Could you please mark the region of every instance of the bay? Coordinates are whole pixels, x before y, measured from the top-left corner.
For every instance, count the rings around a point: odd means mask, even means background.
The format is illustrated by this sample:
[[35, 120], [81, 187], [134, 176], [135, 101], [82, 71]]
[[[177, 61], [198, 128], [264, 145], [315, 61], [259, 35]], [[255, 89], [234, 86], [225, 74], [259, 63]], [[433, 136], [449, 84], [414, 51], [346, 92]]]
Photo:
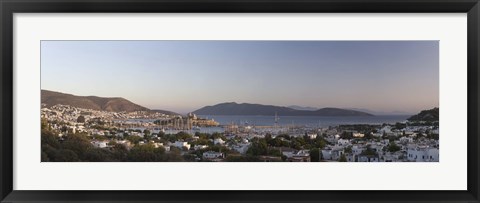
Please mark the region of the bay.
[[394, 124], [398, 122], [403, 122], [411, 116], [407, 115], [390, 115], [368, 116], [359, 116], [343, 117], [335, 116], [337, 117], [319, 116], [277, 116], [277, 119], [276, 119], [274, 115], [270, 116], [253, 116], [243, 115], [239, 116], [227, 115], [199, 115], [199, 117], [204, 118], [213, 119], [223, 125], [235, 124], [238, 125], [267, 126], [275, 126], [275, 120], [277, 121], [277, 125], [284, 126], [293, 126], [318, 127], [322, 127], [335, 126], [349, 124], [381, 124], [385, 123], [390, 124]]

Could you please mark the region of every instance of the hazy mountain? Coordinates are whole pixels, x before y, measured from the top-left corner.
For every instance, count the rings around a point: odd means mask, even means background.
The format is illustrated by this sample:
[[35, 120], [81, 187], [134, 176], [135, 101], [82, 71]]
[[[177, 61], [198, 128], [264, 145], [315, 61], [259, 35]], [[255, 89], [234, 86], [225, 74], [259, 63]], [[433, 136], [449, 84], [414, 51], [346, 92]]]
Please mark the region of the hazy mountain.
[[349, 108], [347, 109], [358, 111], [364, 112], [375, 115], [412, 115], [412, 113], [410, 113], [402, 111], [392, 111], [388, 112], [374, 111], [368, 109], [358, 108]]
[[312, 111], [302, 110], [297, 110], [287, 107], [276, 106], [270, 105], [252, 104], [246, 103], [239, 104], [234, 102], [228, 103], [223, 103], [212, 106], [207, 106], [197, 110], [192, 113], [203, 115], [270, 115], [275, 115], [276, 112], [280, 116], [372, 116], [374, 115], [363, 112], [351, 110], [335, 108], [324, 108]]
[[[106, 111], [119, 112], [124, 111], [128, 112], [137, 111], [152, 111], [145, 107], [138, 105], [127, 100], [123, 98], [117, 97], [109, 98], [105, 97], [89, 96], [79, 96], [46, 90], [41, 90], [41, 103], [42, 103], [49, 107], [59, 104], [68, 105], [81, 108]], [[172, 112], [161, 110], [152, 110], [154, 111], [170, 113], [177, 114]]]
[[294, 105], [289, 106], [287, 107], [292, 109], [299, 110], [313, 111], [318, 110], [318, 108], [312, 107], [306, 107]]
[[409, 121], [439, 121], [439, 108], [437, 107], [434, 108], [429, 110], [424, 110], [419, 113], [408, 118]]

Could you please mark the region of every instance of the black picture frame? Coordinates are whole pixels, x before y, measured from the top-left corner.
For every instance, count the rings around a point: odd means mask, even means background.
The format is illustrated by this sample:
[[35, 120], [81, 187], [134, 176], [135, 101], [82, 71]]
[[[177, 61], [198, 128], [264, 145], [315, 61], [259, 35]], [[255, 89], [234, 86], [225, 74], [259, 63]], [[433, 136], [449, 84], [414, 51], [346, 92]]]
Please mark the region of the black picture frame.
[[[432, 202], [479, 202], [479, 172], [479, 120], [478, 83], [479, 77], [479, 41], [480, 5], [478, 0], [325, 0], [139, 0], [86, 0], [82, 1], [52, 0], [0, 0], [1, 20], [1, 53], [0, 57], [1, 65], [1, 71], [0, 142], [0, 199], [4, 202], [65, 202], [69, 201], [84, 202], [117, 202], [121, 201], [132, 202], [298, 202], [302, 201], [315, 202]], [[468, 33], [468, 169], [468, 189], [464, 191], [23, 191], [13, 190], [13, 113], [12, 109], [15, 104], [13, 98], [13, 13], [118, 13], [139, 13], [152, 12], [185, 13], [189, 12], [200, 13], [223, 13], [228, 12], [251, 13], [257, 12], [276, 13], [309, 13], [314, 12], [349, 13], [467, 13]]]

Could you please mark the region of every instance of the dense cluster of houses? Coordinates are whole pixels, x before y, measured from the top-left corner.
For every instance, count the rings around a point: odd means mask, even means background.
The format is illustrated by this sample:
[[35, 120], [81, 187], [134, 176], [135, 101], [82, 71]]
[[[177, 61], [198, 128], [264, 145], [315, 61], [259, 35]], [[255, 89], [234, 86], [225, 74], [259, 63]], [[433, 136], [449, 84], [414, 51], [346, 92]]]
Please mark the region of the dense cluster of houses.
[[327, 136], [325, 140], [329, 143], [321, 152], [322, 159], [326, 161], [339, 161], [343, 156], [345, 162], [403, 162], [407, 161], [422, 162], [439, 162], [439, 140], [434, 138], [428, 138], [425, 133], [433, 134], [438, 136], [438, 127], [432, 126], [409, 126], [404, 128], [392, 130], [392, 126], [387, 125], [378, 129], [376, 133], [370, 133], [375, 139], [364, 139], [365, 135], [354, 131], [352, 139], [343, 139], [336, 131]]
[[[274, 139], [279, 134], [269, 132], [264, 129], [257, 130], [249, 128], [248, 132], [236, 133], [225, 130], [222, 137], [209, 138], [208, 144], [200, 144], [196, 141], [201, 138], [193, 133], [186, 139], [165, 140], [161, 138], [162, 129], [155, 129], [155, 122], [132, 121], [130, 120], [144, 114], [140, 112], [125, 113], [100, 111], [78, 108], [65, 105], [57, 105], [41, 109], [41, 117], [48, 123], [48, 127], [58, 133], [59, 139], [67, 133], [84, 133], [91, 137], [91, 143], [94, 147], [107, 149], [113, 147], [112, 143], [121, 144], [130, 149], [136, 145], [143, 145], [148, 144], [158, 148], [163, 147], [167, 153], [174, 148], [182, 154], [196, 154], [195, 161], [225, 161], [228, 157], [226, 153], [218, 150], [212, 150], [212, 146], [223, 147], [235, 153], [236, 156], [245, 156], [255, 138], [264, 138], [268, 132]], [[317, 156], [321, 161], [332, 162], [336, 161], [353, 162], [439, 162], [439, 155], [438, 126], [405, 126], [401, 128], [396, 128], [392, 125], [383, 125], [368, 135], [354, 130], [344, 130], [338, 127], [318, 128], [314, 130], [310, 129], [302, 131], [296, 130], [294, 136], [303, 136], [307, 139], [317, 139], [321, 137], [327, 145], [313, 154], [311, 149], [295, 149], [287, 147], [280, 147], [274, 148], [280, 151], [281, 156], [258, 156], [261, 161], [277, 161], [308, 162], [312, 161], [312, 157]], [[137, 143], [130, 140], [124, 138], [128, 136], [138, 137]], [[169, 115], [157, 114], [156, 118], [169, 119]], [[351, 133], [351, 137], [346, 138], [341, 135], [346, 132]], [[425, 135], [433, 135], [437, 135], [436, 139]], [[143, 139], [148, 135], [150, 139]]]

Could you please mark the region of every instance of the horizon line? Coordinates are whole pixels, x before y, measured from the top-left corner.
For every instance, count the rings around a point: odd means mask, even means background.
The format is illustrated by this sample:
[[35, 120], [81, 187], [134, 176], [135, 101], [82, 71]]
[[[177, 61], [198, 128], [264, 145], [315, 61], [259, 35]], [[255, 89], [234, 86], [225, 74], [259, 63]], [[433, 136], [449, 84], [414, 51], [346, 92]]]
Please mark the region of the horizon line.
[[[379, 115], [412, 115], [417, 114], [412, 112], [405, 112], [401, 111], [397, 110], [393, 110], [390, 112], [381, 111], [377, 111], [365, 108], [359, 107], [334, 107], [330, 106], [324, 107], [316, 107], [299, 105], [295, 104], [287, 105], [282, 105], [264, 104], [258, 103], [238, 102], [234, 101], [218, 102], [214, 104], [210, 105], [206, 105], [195, 110], [191, 111], [175, 111], [166, 109], [152, 108], [141, 105], [131, 101], [131, 100], [124, 97], [118, 96], [109, 97], [111, 96], [86, 95], [78, 95], [70, 93], [66, 93], [61, 91], [49, 90], [40, 88], [41, 91], [47, 91], [59, 93], [69, 95], [81, 97], [99, 97], [103, 98], [112, 99], [119, 98], [124, 99], [134, 104], [141, 106], [150, 110], [157, 110], [170, 111], [174, 113], [183, 114], [193, 113], [193, 112], [205, 107], [209, 106], [213, 106], [221, 104], [226, 104], [230, 103], [239, 104], [244, 104], [259, 105], [268, 106], [283, 107], [301, 111], [316, 111], [321, 109], [332, 108], [336, 109], [351, 110], [366, 113], [378, 116]], [[290, 107], [292, 106], [307, 108], [313, 108], [316, 110], [301, 110]], [[427, 110], [435, 108], [440, 108], [438, 107], [433, 107], [426, 109], [422, 110]], [[399, 111], [401, 113], [394, 113], [395, 111]]]

